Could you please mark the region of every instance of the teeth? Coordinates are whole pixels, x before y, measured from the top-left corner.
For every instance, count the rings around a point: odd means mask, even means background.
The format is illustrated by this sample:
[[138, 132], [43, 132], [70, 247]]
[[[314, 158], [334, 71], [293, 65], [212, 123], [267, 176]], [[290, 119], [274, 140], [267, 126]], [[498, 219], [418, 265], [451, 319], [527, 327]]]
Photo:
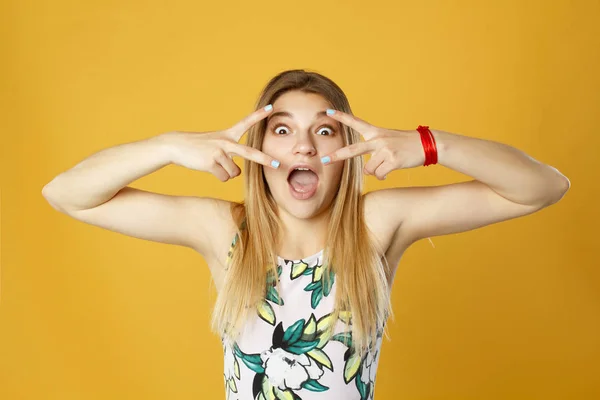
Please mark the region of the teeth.
[[306, 168], [295, 168], [295, 170], [304, 170], [308, 171], [310, 169]]

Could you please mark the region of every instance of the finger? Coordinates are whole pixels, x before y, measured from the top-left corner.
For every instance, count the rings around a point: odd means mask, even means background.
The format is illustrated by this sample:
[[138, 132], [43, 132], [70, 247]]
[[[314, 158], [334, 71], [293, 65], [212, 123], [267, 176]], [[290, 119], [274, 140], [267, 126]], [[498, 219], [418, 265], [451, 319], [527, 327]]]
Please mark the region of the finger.
[[341, 148], [326, 156], [322, 158], [322, 162], [325, 164], [331, 163], [344, 160], [371, 152], [375, 150], [373, 143], [369, 142], [359, 142]]
[[388, 174], [394, 170], [394, 166], [391, 162], [386, 160], [376, 168], [374, 175], [380, 180], [382, 180], [386, 179], [387, 174]]
[[376, 151], [371, 157], [364, 167], [364, 171], [366, 174], [373, 175], [375, 174], [375, 170], [385, 161], [386, 157], [385, 153], [382, 151]]
[[220, 181], [225, 182], [230, 179], [230, 175], [229, 174], [220, 164], [216, 163], [210, 170], [210, 172], [220, 180]]
[[280, 166], [280, 162], [271, 157], [255, 148], [248, 146], [232, 142], [225, 145], [225, 150], [226, 152], [260, 164], [272, 168], [276, 169]]
[[353, 115], [337, 110], [328, 110], [327, 115], [332, 118], [355, 130], [361, 134], [365, 139], [365, 140], [369, 140], [375, 136], [376, 127], [361, 119]]
[[265, 107], [257, 110], [247, 116], [232, 127], [229, 130], [232, 136], [231, 137], [234, 141], [238, 142], [244, 134], [247, 131], [254, 125], [269, 115], [273, 109], [272, 105], [268, 105]]
[[223, 153], [222, 155], [217, 157], [216, 160], [221, 166], [228, 174], [230, 178], [238, 177], [241, 173], [241, 169], [235, 164], [231, 158]]

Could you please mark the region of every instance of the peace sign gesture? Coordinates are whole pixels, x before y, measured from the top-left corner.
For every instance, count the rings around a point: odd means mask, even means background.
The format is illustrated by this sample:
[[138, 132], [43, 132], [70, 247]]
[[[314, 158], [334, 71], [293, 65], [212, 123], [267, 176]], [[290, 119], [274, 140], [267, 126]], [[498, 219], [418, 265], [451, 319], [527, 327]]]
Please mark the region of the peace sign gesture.
[[327, 110], [327, 114], [332, 118], [360, 133], [365, 140], [339, 149], [322, 158], [324, 165], [371, 153], [371, 157], [364, 167], [364, 174], [374, 175], [381, 180], [385, 179], [387, 174], [395, 169], [411, 168], [423, 165], [425, 156], [419, 134], [416, 130], [412, 131], [387, 129], [374, 126], [359, 118], [347, 113], [336, 110]]
[[210, 172], [220, 180], [224, 182], [241, 174], [239, 166], [232, 160], [232, 156], [238, 156], [270, 168], [278, 168], [281, 163], [257, 149], [238, 143], [244, 134], [254, 125], [268, 116], [272, 110], [273, 106], [269, 105], [251, 113], [231, 127], [223, 130], [210, 132], [185, 132], [179, 131], [166, 133], [169, 141], [174, 164], [200, 171]]

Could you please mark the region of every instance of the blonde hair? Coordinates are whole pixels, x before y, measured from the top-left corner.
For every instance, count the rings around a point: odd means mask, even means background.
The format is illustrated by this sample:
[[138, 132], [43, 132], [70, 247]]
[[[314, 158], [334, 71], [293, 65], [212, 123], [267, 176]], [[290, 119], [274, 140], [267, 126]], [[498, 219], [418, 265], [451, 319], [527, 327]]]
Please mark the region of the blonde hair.
[[[326, 246], [323, 253], [323, 278], [326, 286], [331, 273], [335, 274], [336, 286], [334, 321], [340, 317], [340, 312], [350, 312], [352, 331], [351, 344], [360, 355], [374, 345], [391, 312], [389, 283], [390, 271], [381, 250], [366, 226], [364, 217], [362, 157], [345, 160], [338, 194], [331, 203]], [[212, 327], [215, 332], [233, 339], [238, 335], [250, 310], [255, 311], [267, 291], [267, 275], [277, 277], [277, 256], [275, 252], [281, 236], [281, 226], [276, 203], [264, 178], [262, 165], [245, 160], [245, 202], [233, 206], [232, 215], [238, 227], [235, 245], [230, 255], [224, 283], [218, 294], [212, 317]], [[352, 114], [349, 102], [340, 87], [328, 78], [320, 74], [303, 70], [288, 70], [273, 77], [263, 90], [256, 104], [256, 109], [272, 104], [284, 93], [292, 90], [318, 94], [327, 100], [333, 108]], [[263, 120], [249, 129], [246, 145], [261, 149], [267, 121]], [[343, 124], [345, 145], [360, 141], [359, 133]], [[277, 285], [277, 279], [269, 279], [270, 284]]]

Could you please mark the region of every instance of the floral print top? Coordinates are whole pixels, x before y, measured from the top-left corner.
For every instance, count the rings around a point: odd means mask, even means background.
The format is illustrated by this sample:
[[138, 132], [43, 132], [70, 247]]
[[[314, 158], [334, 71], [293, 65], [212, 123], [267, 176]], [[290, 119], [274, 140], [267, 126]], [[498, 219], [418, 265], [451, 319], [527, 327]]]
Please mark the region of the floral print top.
[[[236, 342], [222, 337], [224, 353], [224, 380], [227, 400], [298, 400], [325, 399], [362, 400], [373, 399], [375, 379], [378, 363], [382, 333], [378, 335], [375, 348], [360, 359], [349, 346], [353, 337], [347, 328], [350, 317], [349, 312], [341, 313], [338, 321], [333, 321], [334, 302], [336, 286], [334, 274], [327, 271], [323, 264], [323, 250], [315, 254], [299, 260], [289, 260], [278, 257], [278, 267], [279, 293], [275, 287], [269, 287], [264, 299], [257, 308], [257, 312], [248, 321]], [[327, 328], [336, 323], [332, 336], [326, 337]], [[324, 273], [329, 273], [330, 280], [323, 279]], [[232, 249], [236, 242], [234, 238]]]

